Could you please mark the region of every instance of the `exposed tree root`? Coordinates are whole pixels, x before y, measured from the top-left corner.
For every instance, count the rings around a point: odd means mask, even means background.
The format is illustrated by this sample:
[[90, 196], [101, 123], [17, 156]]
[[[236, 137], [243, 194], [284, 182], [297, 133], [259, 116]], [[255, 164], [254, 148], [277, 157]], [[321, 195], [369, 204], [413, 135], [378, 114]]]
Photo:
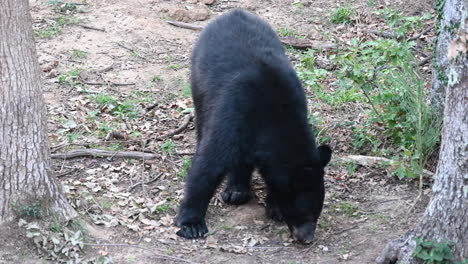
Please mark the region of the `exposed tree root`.
[[413, 241], [414, 236], [413, 232], [407, 232], [402, 238], [394, 240], [388, 243], [383, 250], [376, 260], [376, 264], [386, 264], [403, 263], [408, 264], [412, 263], [416, 263], [411, 256], [416, 244], [414, 240]]
[[141, 152], [131, 151], [110, 151], [98, 149], [78, 149], [63, 153], [59, 153], [51, 154], [51, 158], [56, 159], [71, 159], [81, 157], [100, 157], [121, 158], [137, 159], [150, 160], [160, 158], [160, 155], [152, 153]]
[[157, 140], [161, 140], [168, 137], [171, 137], [180, 133], [185, 130], [188, 126], [190, 122], [194, 117], [194, 114], [192, 113], [186, 116], [185, 117], [183, 123], [177, 128], [167, 133], [161, 137], [159, 138], [157, 138]]

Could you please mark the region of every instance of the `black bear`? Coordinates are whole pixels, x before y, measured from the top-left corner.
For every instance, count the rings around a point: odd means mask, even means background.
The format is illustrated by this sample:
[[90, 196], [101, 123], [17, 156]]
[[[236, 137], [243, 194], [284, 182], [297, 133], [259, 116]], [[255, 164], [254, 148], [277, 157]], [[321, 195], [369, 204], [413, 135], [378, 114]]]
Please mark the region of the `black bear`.
[[250, 181], [253, 169], [257, 168], [265, 180], [267, 187], [267, 215], [276, 220], [284, 220], [295, 238], [301, 242], [309, 242], [313, 239], [317, 221], [322, 209], [324, 198], [324, 168], [331, 158], [331, 150], [326, 144], [317, 148], [311, 129], [308, 125], [306, 99], [300, 82], [285, 53], [281, 43], [272, 28], [265, 22], [253, 14], [240, 10], [233, 10], [211, 21], [202, 32], [193, 50], [191, 61], [191, 85], [196, 117], [197, 143], [196, 150], [186, 183], [185, 193], [175, 223], [180, 229], [176, 234], [186, 238], [196, 238], [204, 236], [208, 231], [204, 218], [211, 198], [225, 175], [227, 175], [227, 185], [222, 195], [223, 201], [233, 204], [246, 203], [251, 197]]

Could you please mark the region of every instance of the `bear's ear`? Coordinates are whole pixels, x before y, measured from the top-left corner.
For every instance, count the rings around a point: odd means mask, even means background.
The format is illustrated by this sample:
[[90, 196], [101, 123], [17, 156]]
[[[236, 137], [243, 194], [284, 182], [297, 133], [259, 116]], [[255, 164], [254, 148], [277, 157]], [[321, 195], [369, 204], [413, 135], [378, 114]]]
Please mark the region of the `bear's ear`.
[[331, 148], [327, 145], [322, 145], [318, 147], [319, 156], [321, 164], [324, 167], [328, 164], [331, 159], [332, 153], [332, 152]]

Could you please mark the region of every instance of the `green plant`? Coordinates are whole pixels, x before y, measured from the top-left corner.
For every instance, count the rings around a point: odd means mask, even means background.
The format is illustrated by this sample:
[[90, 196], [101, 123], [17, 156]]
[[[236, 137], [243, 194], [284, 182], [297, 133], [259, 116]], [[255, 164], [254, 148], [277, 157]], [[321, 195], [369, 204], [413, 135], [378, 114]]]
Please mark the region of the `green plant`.
[[135, 105], [132, 100], [129, 100], [122, 102], [118, 100], [114, 97], [110, 95], [104, 94], [99, 94], [93, 97], [96, 103], [103, 107], [107, 108], [111, 114], [119, 116], [120, 119], [129, 118], [134, 118], [137, 116], [137, 112], [135, 106]]
[[75, 3], [65, 2], [61, 0], [50, 0], [46, 2], [48, 3], [48, 4], [53, 6], [55, 11], [57, 12], [66, 13], [72, 12], [77, 10], [78, 5]]
[[332, 209], [336, 212], [340, 212], [350, 217], [351, 216], [356, 216], [358, 208], [357, 206], [351, 203], [347, 202], [342, 202], [340, 203], [339, 203], [332, 205]]
[[63, 73], [58, 76], [58, 83], [62, 85], [74, 86], [75, 85], [78, 83], [79, 76], [81, 73], [81, 69], [77, 69], [75, 68]]
[[161, 204], [163, 205], [156, 206], [154, 210], [153, 211], [158, 214], [165, 213], [169, 210], [169, 205], [167, 204]]
[[79, 23], [79, 19], [77, 17], [71, 16], [57, 16], [59, 17], [52, 18], [49, 22], [46, 27], [34, 30], [34, 33], [37, 37], [42, 38], [47, 38], [54, 37], [62, 33], [63, 27], [67, 25]]
[[351, 16], [354, 12], [354, 9], [348, 6], [344, 7], [340, 7], [332, 11], [330, 15], [331, 22], [335, 24], [340, 24], [351, 23]]
[[[361, 99], [369, 103], [368, 119], [364, 123], [354, 127], [353, 144], [357, 151], [369, 151], [373, 152], [382, 151], [391, 155], [399, 166], [393, 168], [391, 172], [400, 178], [421, 176], [422, 170], [439, 140], [441, 124], [428, 103], [424, 80], [417, 71], [411, 51], [413, 43], [405, 41], [399, 41], [391, 39], [383, 39], [361, 42], [357, 39], [352, 39], [348, 48], [340, 51], [340, 54], [329, 57], [342, 67], [335, 73], [340, 82], [335, 84], [347, 90], [361, 93]], [[388, 152], [382, 148], [385, 144], [393, 150]]]
[[278, 30], [281, 37], [295, 36], [299, 35], [296, 32], [287, 28], [280, 27]]
[[78, 140], [79, 134], [73, 133], [69, 133], [71, 134], [67, 134], [67, 140], [69, 143], [73, 143], [77, 138]]
[[182, 88], [181, 93], [183, 97], [188, 98], [190, 98], [192, 94], [191, 89], [191, 88], [190, 84], [186, 83], [182, 86]]
[[184, 178], [185, 178], [190, 168], [192, 161], [192, 159], [188, 157], [183, 157], [182, 159], [183, 161], [182, 166], [178, 173], [178, 176], [183, 179]]
[[161, 146], [162, 151], [166, 153], [167, 154], [169, 154], [173, 152], [175, 147], [175, 143], [170, 139], [169, 139], [165, 141]]
[[183, 67], [179, 64], [171, 64], [167, 67], [170, 69], [175, 70], [181, 69], [179, 68]]
[[75, 59], [79, 59], [84, 58], [87, 56], [87, 52], [85, 51], [80, 50], [76, 49], [72, 49], [70, 52], [70, 57]]
[[423, 24], [422, 22], [431, 18], [431, 14], [427, 13], [421, 16], [405, 16], [401, 13], [392, 8], [386, 8], [374, 12], [379, 15], [385, 19], [387, 23], [393, 34], [396, 34], [397, 37], [401, 37], [410, 32], [416, 29], [420, 29]]
[[112, 143], [109, 147], [109, 149], [113, 151], [117, 151], [122, 149], [122, 147], [120, 143]]
[[357, 164], [354, 162], [348, 162], [345, 164], [347, 173], [349, 176], [355, 175], [353, 174], [355, 173], [357, 168]]
[[16, 209], [17, 212], [20, 217], [43, 218], [43, 213], [40, 205], [36, 203], [32, 203], [30, 204], [24, 205], [17, 208]]
[[158, 82], [162, 81], [162, 78], [159, 76], [154, 76], [151, 78], [151, 82]]
[[437, 264], [454, 263], [455, 256], [453, 256], [452, 249], [455, 244], [450, 241], [443, 241], [439, 242], [434, 240], [426, 240], [420, 237], [414, 238], [416, 242], [416, 247], [413, 253], [413, 257], [417, 258], [421, 260], [426, 264]]

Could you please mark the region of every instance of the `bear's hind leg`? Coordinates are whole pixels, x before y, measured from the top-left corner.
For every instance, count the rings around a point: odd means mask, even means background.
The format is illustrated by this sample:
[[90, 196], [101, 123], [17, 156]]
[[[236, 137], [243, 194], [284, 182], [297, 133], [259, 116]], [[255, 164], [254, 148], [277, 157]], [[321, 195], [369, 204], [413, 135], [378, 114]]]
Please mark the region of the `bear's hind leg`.
[[221, 194], [222, 199], [225, 203], [234, 204], [243, 204], [249, 201], [251, 197], [251, 180], [252, 172], [254, 167], [250, 164], [241, 164], [228, 173], [227, 180], [227, 185], [225, 189]]

